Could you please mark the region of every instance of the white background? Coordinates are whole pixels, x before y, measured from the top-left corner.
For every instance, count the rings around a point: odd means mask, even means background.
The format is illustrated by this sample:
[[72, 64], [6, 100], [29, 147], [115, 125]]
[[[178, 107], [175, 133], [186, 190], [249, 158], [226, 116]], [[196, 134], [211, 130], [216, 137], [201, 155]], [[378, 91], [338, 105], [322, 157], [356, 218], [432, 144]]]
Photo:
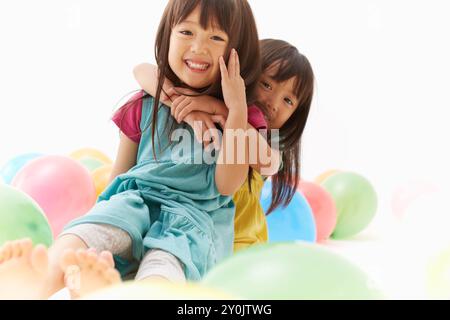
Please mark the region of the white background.
[[[367, 240], [385, 234], [395, 235], [390, 202], [393, 193], [399, 185], [418, 180], [426, 180], [444, 187], [449, 176], [450, 155], [447, 140], [450, 135], [448, 125], [450, 57], [449, 32], [450, 26], [448, 1], [322, 0], [307, 1], [289, 0], [249, 0], [254, 10], [261, 38], [280, 38], [290, 42], [309, 58], [315, 71], [317, 89], [311, 115], [304, 138], [302, 170], [304, 178], [311, 180], [327, 169], [352, 170], [365, 176], [375, 185], [380, 199], [378, 216], [363, 236]], [[132, 76], [132, 69], [137, 63], [154, 61], [153, 46], [156, 31], [166, 0], [95, 1], [57, 0], [17, 0], [0, 2], [0, 166], [16, 155], [31, 152], [54, 154], [67, 154], [81, 147], [97, 148], [114, 158], [118, 142], [118, 132], [109, 119], [123, 96], [138, 88]], [[348, 255], [356, 259], [366, 253], [366, 267], [381, 259], [363, 246], [361, 250]], [[359, 243], [336, 248], [357, 248]], [[427, 237], [435, 231], [423, 230]]]

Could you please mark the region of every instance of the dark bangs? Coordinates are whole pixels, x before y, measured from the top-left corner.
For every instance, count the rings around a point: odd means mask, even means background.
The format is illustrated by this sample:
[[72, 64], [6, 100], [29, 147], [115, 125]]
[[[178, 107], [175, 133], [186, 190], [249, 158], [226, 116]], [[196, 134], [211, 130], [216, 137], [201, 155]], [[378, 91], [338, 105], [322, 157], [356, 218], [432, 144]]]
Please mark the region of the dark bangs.
[[173, 21], [171, 21], [171, 28], [183, 21], [200, 5], [200, 23], [202, 28], [206, 29], [209, 27], [213, 27], [222, 30], [229, 35], [233, 33], [232, 27], [233, 23], [232, 19], [235, 8], [233, 8], [223, 0], [192, 0], [188, 1], [175, 3], [173, 10]]

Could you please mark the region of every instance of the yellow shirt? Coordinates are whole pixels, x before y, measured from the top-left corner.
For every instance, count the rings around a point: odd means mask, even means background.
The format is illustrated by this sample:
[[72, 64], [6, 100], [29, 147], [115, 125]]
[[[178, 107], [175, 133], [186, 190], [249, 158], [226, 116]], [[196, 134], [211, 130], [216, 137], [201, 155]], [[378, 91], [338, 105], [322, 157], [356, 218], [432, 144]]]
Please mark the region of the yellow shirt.
[[233, 198], [236, 210], [235, 213], [235, 227], [234, 252], [249, 247], [250, 245], [264, 243], [268, 241], [268, 230], [265, 215], [260, 203], [260, 197], [264, 182], [264, 181], [261, 175], [253, 170], [252, 191], [250, 194], [248, 179], [244, 184], [235, 194]]

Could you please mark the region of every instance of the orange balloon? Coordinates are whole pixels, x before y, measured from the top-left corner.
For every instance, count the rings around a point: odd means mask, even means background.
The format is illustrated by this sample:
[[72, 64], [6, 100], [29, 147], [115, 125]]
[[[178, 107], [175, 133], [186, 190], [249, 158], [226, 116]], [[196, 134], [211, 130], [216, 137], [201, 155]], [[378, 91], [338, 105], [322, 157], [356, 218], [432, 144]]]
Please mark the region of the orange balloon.
[[340, 170], [330, 170], [323, 173], [316, 178], [315, 181], [317, 184], [321, 184], [323, 182], [329, 177], [335, 174], [340, 172]]
[[94, 182], [97, 197], [105, 190], [109, 183], [110, 178], [113, 166], [111, 165], [105, 165], [97, 169], [92, 172], [92, 178]]
[[113, 163], [111, 159], [101, 151], [91, 148], [85, 148], [74, 151], [68, 156], [76, 160], [82, 160], [86, 158], [93, 158], [98, 160], [105, 164], [111, 164]]

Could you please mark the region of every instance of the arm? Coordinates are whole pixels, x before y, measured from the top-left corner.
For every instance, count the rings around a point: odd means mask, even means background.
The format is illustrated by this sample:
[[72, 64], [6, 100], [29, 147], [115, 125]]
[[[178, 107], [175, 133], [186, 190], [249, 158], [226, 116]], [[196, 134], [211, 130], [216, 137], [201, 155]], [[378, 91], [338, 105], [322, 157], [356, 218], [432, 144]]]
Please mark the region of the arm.
[[[190, 90], [183, 88], [174, 88], [173, 84], [167, 79], [165, 79], [161, 96], [161, 101], [169, 107], [173, 107], [172, 114], [178, 121], [180, 115], [183, 119], [177, 122], [181, 123], [188, 114], [194, 111], [199, 111], [215, 115], [222, 115], [228, 118], [228, 110], [224, 103], [212, 97], [206, 96], [198, 96], [192, 97], [188, 96], [197, 94]], [[146, 63], [142, 63], [134, 68], [133, 72], [136, 80], [141, 88], [146, 92], [152, 96], [155, 97], [157, 89], [158, 79], [158, 67], [154, 65]], [[178, 93], [187, 95], [181, 97]]]
[[120, 142], [115, 162], [114, 163], [109, 182], [110, 183], [119, 175], [124, 173], [136, 165], [137, 154], [138, 150], [138, 144], [129, 139], [125, 134], [121, 132], [120, 135]]
[[[278, 171], [279, 166], [280, 168], [281, 159], [279, 151], [271, 147], [264, 136], [255, 128], [250, 124], [248, 123], [246, 128], [247, 130], [247, 135], [253, 139], [248, 143], [249, 151], [249, 165], [260, 174], [264, 176], [270, 176], [275, 175]], [[216, 115], [220, 118], [226, 120], [219, 121], [225, 123], [229, 113], [228, 109], [223, 101], [207, 96], [203, 96], [201, 97], [191, 97], [192, 101], [191, 105], [185, 108], [178, 113], [179, 120], [183, 121], [187, 120], [187, 116], [193, 112], [192, 110], [197, 110], [196, 105], [209, 102], [211, 105], [215, 105]], [[205, 97], [207, 101], [200, 100]]]
[[[215, 173], [215, 181], [218, 191], [225, 196], [231, 196], [240, 188], [247, 178], [249, 169], [248, 160], [248, 139], [246, 133], [248, 119], [245, 89], [245, 84], [240, 74], [239, 57], [233, 48], [229, 61], [228, 70], [222, 57], [220, 59], [220, 65], [222, 81], [222, 87], [225, 104], [229, 110], [228, 117], [225, 124], [222, 142]], [[239, 160], [243, 156], [245, 158], [242, 165]], [[238, 146], [242, 146], [241, 150], [238, 150]], [[240, 154], [237, 152], [245, 152]]]
[[[154, 97], [156, 96], [159, 74], [158, 73], [158, 67], [154, 65], [146, 63], [142, 63], [134, 68], [133, 73], [135, 78], [139, 85], [143, 90], [149, 94]], [[173, 84], [166, 78], [163, 85], [163, 90], [161, 94], [161, 102], [170, 107], [172, 103], [172, 96], [174, 96], [173, 88]], [[172, 90], [172, 95], [168, 96], [169, 95], [165, 94]]]
[[249, 153], [249, 164], [251, 168], [255, 170], [263, 176], [272, 176], [278, 173], [278, 170], [281, 164], [281, 156], [279, 151], [275, 149], [270, 146], [266, 139], [259, 131], [249, 124], [247, 124], [247, 137], [256, 137], [256, 141], [249, 141], [248, 147], [250, 148]]

